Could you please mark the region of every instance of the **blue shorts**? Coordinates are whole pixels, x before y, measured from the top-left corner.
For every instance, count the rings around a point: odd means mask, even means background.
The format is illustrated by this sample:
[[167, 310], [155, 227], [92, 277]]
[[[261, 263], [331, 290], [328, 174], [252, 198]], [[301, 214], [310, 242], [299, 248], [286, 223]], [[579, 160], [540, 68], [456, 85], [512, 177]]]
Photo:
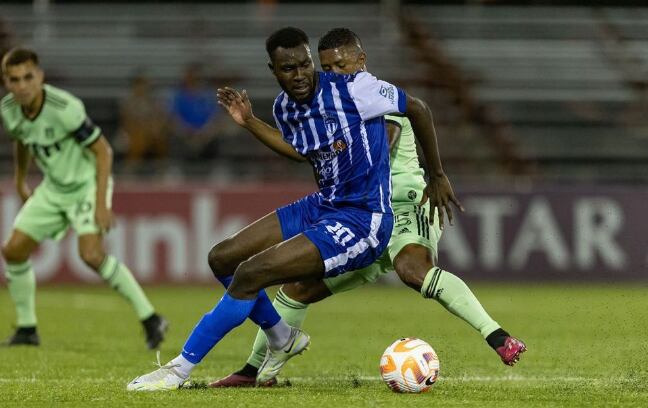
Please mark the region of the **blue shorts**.
[[393, 214], [378, 212], [374, 213], [354, 207], [334, 208], [320, 203], [319, 195], [314, 193], [286, 206], [280, 208], [276, 210], [282, 230], [284, 241], [302, 233], [317, 247], [324, 263], [325, 277], [331, 277], [336, 276], [347, 271], [360, 269], [372, 264], [384, 251], [390, 239], [393, 225]]

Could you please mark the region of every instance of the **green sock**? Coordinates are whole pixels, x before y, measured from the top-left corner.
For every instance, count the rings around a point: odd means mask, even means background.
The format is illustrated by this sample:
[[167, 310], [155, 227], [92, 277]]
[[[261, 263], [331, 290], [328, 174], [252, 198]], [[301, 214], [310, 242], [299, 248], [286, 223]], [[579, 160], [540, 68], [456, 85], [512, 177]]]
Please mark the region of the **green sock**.
[[[307, 309], [308, 305], [289, 298], [280, 288], [276, 295], [273, 304], [279, 314], [288, 325], [295, 327], [301, 327], [306, 316]], [[265, 333], [260, 328], [255, 339], [252, 352], [248, 358], [247, 363], [258, 368], [264, 360], [267, 348]]]
[[131, 303], [134, 308], [139, 319], [144, 320], [149, 317], [154, 313], [154, 308], [144, 293], [141, 287], [135, 279], [129, 269], [112, 256], [108, 254], [99, 268], [99, 275], [114, 289]]
[[458, 277], [437, 267], [433, 267], [426, 276], [420, 292], [424, 298], [431, 298], [435, 299], [449, 311], [464, 320], [474, 328], [479, 331], [484, 338], [496, 330], [501, 326], [489, 316], [475, 296], [466, 284]]
[[30, 261], [26, 261], [22, 263], [6, 263], [6, 275], [10, 295], [15, 305], [17, 318], [17, 327], [36, 327], [37, 321], [35, 311], [35, 297], [36, 281], [34, 272]]

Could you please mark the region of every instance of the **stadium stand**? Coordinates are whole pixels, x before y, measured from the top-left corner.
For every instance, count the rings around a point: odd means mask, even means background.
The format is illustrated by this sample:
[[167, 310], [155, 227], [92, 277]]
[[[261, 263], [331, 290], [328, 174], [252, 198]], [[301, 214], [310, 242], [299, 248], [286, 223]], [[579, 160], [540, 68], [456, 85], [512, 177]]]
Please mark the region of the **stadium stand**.
[[[648, 108], [645, 74], [648, 61], [648, 9], [592, 9], [588, 8], [408, 6], [402, 10], [404, 19], [373, 4], [309, 5], [278, 5], [261, 8], [254, 4], [188, 5], [71, 5], [54, 5], [42, 14], [27, 6], [1, 5], [0, 11], [17, 42], [36, 47], [51, 81], [83, 97], [93, 118], [112, 136], [116, 130], [118, 100], [125, 95], [131, 75], [143, 67], [164, 98], [178, 82], [184, 65], [198, 60], [210, 67], [213, 86], [228, 84], [247, 90], [255, 102], [255, 113], [270, 121], [269, 107], [278, 89], [265, 64], [264, 37], [278, 26], [293, 25], [306, 29], [315, 44], [320, 34], [335, 26], [348, 26], [358, 32], [365, 42], [370, 70], [383, 78], [399, 84], [428, 101], [434, 111], [447, 170], [468, 181], [523, 174], [534, 179], [558, 180], [641, 181], [647, 180], [648, 122], [644, 111]], [[272, 178], [289, 172], [293, 178], [310, 179], [309, 171], [294, 171], [297, 165], [278, 161], [258, 143], [240, 143], [242, 133], [233, 127], [224, 131], [218, 163], [205, 163], [183, 170], [189, 174], [228, 178]], [[438, 47], [437, 61], [443, 61], [447, 71], [440, 71], [422, 62], [420, 44], [412, 40], [409, 22], [423, 28], [421, 32]], [[10, 149], [2, 143], [2, 171], [8, 175]], [[518, 160], [522, 167], [509, 164]], [[467, 104], [473, 112], [466, 114]]]

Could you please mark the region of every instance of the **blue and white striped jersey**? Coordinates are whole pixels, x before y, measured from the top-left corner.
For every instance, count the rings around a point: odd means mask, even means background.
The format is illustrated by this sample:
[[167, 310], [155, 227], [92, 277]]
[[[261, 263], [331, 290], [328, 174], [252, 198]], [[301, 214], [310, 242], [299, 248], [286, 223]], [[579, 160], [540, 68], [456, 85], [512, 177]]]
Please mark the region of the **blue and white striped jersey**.
[[394, 85], [380, 80], [365, 71], [349, 75], [341, 75], [330, 72], [317, 72], [318, 82], [313, 99], [308, 104], [299, 104], [283, 92], [275, 99], [273, 111], [275, 120], [286, 142], [290, 143], [297, 152], [307, 157], [313, 166], [317, 176], [322, 204], [336, 206], [348, 205], [363, 208], [373, 212], [391, 212], [391, 190], [388, 146], [383, 115], [391, 113], [406, 113], [406, 94]]

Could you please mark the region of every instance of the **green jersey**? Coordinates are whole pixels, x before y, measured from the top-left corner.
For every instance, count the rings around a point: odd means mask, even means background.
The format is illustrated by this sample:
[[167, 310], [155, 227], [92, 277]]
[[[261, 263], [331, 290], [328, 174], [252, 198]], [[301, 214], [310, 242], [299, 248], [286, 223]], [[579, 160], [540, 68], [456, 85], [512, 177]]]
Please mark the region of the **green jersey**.
[[94, 154], [87, 148], [100, 137], [101, 131], [87, 116], [82, 101], [64, 90], [45, 84], [43, 88], [44, 100], [40, 111], [35, 118], [30, 119], [25, 116], [20, 105], [10, 93], [0, 101], [0, 110], [3, 124], [10, 137], [26, 146], [44, 174], [44, 183], [58, 191], [64, 192], [76, 189], [96, 179], [96, 167]]
[[385, 120], [401, 128], [401, 134], [390, 154], [391, 170], [391, 176], [393, 189], [392, 202], [416, 202], [420, 201], [422, 192], [426, 185], [424, 178], [424, 170], [420, 167], [413, 129], [409, 120], [405, 117], [386, 115]]

